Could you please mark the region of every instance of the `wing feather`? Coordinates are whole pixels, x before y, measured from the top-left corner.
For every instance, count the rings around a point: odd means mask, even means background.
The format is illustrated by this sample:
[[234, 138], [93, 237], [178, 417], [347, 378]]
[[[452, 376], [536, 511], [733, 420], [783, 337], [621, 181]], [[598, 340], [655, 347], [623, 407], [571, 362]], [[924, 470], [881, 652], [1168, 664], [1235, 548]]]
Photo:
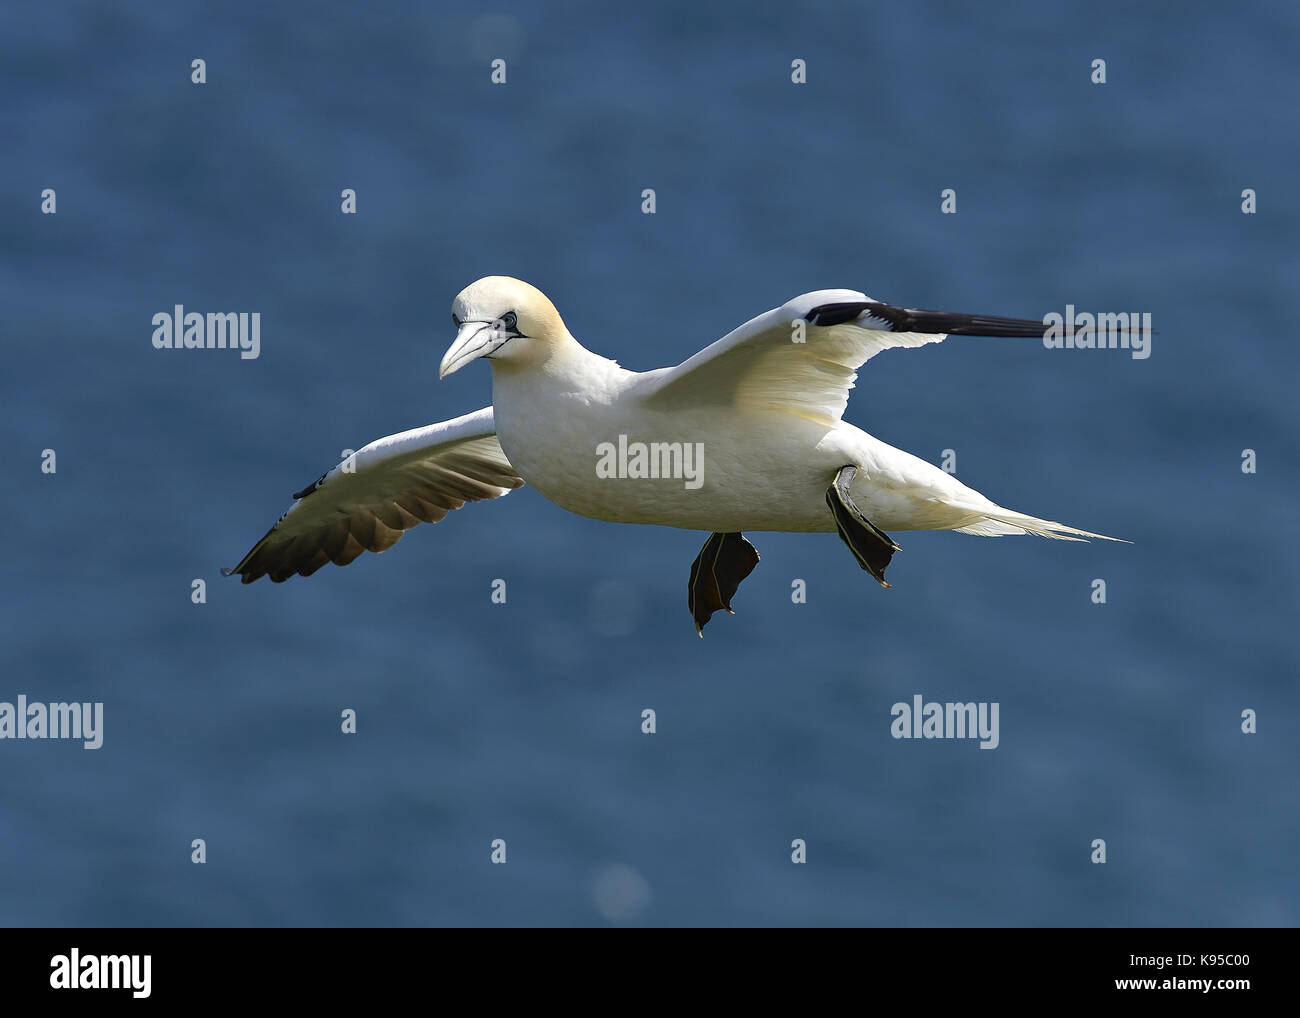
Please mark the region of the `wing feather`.
[[1044, 326], [1031, 320], [948, 314], [901, 308], [873, 301], [857, 290], [822, 290], [804, 294], [746, 323], [676, 367], [648, 373], [644, 394], [647, 404], [667, 409], [712, 403], [793, 414], [833, 427], [841, 418], [861, 365], [883, 350], [941, 342], [949, 332], [979, 335], [1041, 336]]
[[397, 543], [405, 531], [424, 522], [437, 522], [467, 502], [497, 498], [524, 484], [509, 462], [496, 436], [492, 407], [456, 419], [383, 438], [371, 443], [296, 495], [294, 504], [234, 568], [222, 573], [239, 575], [244, 584], [265, 576], [278, 583], [294, 575], [310, 575], [329, 562], [346, 566], [366, 551], [381, 552]]

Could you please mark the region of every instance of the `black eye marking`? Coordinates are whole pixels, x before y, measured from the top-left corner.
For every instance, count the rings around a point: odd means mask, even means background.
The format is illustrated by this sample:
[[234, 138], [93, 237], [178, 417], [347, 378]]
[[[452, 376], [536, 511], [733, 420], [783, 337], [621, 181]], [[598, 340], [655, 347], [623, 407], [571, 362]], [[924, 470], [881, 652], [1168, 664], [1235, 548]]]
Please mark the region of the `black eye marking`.
[[453, 323], [458, 329], [462, 326], [463, 322], [457, 314], [452, 313], [452, 319]]
[[511, 330], [515, 330], [517, 323], [517, 314], [513, 311], [508, 311], [501, 317], [500, 321], [505, 328]]

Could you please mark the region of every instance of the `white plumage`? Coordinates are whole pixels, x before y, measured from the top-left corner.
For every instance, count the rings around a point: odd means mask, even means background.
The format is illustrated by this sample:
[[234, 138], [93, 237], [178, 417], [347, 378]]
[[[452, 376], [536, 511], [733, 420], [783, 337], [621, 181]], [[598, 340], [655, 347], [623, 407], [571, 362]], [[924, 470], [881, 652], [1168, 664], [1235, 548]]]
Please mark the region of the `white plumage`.
[[[1028, 533], [1069, 540], [1103, 536], [1003, 508], [931, 464], [882, 442], [841, 419], [859, 367], [881, 351], [940, 342], [949, 331], [981, 335], [1042, 335], [1040, 322], [921, 311], [877, 303], [856, 290], [823, 290], [801, 295], [743, 325], [676, 367], [634, 373], [583, 347], [569, 332], [549, 299], [528, 283], [507, 277], [486, 277], [462, 291], [452, 306], [459, 334], [441, 363], [443, 377], [480, 356], [493, 366], [493, 406], [451, 421], [374, 441], [305, 492], [235, 569], [247, 583], [265, 574], [277, 581], [295, 573], [309, 574], [329, 560], [345, 565], [364, 549], [381, 551], [417, 522], [437, 520], [466, 501], [497, 497], [527, 481], [554, 503], [578, 514], [615, 522], [656, 524], [739, 536], [742, 531], [842, 531], [828, 505], [828, 489], [842, 468], [853, 466], [849, 503], [867, 526], [882, 530], [949, 529], [988, 537]], [[599, 450], [620, 444], [700, 450], [700, 483], [693, 487], [677, 477], [611, 476], [598, 470]]]

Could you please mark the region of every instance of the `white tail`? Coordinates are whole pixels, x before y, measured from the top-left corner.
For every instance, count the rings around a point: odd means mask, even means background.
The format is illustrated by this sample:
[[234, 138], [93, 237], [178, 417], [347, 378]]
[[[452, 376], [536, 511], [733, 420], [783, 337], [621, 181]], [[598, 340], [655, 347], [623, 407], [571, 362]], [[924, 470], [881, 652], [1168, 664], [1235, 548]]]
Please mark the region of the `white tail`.
[[1084, 541], [1094, 539], [1131, 543], [1130, 541], [1075, 528], [1053, 521], [1044, 520], [996, 506], [990, 509], [971, 506], [954, 506], [978, 513], [984, 518], [979, 521], [956, 529], [960, 532], [982, 536], [1007, 536], [1027, 533], [1046, 538], [1073, 541]]

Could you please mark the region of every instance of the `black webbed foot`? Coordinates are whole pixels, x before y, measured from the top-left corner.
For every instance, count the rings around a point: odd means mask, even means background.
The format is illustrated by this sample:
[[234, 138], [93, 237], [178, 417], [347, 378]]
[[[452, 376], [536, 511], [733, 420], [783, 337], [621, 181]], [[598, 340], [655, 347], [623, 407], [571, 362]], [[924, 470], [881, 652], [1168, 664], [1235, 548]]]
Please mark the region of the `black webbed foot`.
[[869, 572], [885, 588], [892, 586], [884, 578], [885, 570], [899, 546], [886, 534], [865, 517], [850, 497], [850, 488], [857, 471], [855, 466], [850, 465], [841, 468], [826, 493], [826, 501], [833, 515], [840, 536], [849, 547], [863, 569]]
[[707, 540], [691, 567], [688, 585], [688, 605], [699, 636], [714, 612], [721, 610], [734, 614], [730, 603], [740, 584], [750, 573], [759, 561], [759, 555], [741, 533], [715, 533]]

